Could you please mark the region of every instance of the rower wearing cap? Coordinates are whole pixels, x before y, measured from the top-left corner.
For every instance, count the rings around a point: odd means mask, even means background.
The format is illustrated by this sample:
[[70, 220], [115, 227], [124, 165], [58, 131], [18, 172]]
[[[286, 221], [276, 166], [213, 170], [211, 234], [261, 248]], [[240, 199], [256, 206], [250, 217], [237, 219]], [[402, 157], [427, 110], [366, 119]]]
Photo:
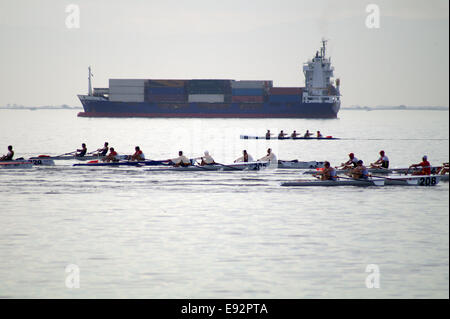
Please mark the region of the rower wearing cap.
[[130, 157], [130, 161], [143, 161], [145, 160], [145, 156], [143, 152], [142, 151], [139, 146], [136, 146], [135, 149], [135, 153]]
[[389, 167], [389, 158], [385, 155], [385, 151], [383, 150], [379, 151], [380, 157], [376, 162], [372, 163], [371, 164], [371, 168], [381, 168], [388, 169]]
[[189, 166], [191, 165], [191, 161], [185, 156], [184, 156], [182, 151], [179, 151], [179, 156], [176, 158], [168, 160], [176, 167], [182, 166], [184, 167]]
[[98, 156], [106, 156], [108, 152], [109, 148], [109, 144], [110, 143], [106, 142], [104, 143], [104, 147], [97, 149], [97, 154], [93, 154], [93, 155]]
[[421, 168], [423, 169], [418, 172], [414, 172], [413, 175], [431, 175], [431, 165], [429, 161], [428, 162], [428, 158], [425, 154], [422, 159], [422, 162], [418, 164], [414, 164], [409, 167], [410, 168], [423, 167]]
[[243, 156], [239, 158], [234, 161], [235, 163], [242, 162], [252, 162], [254, 161], [252, 156], [249, 154], [248, 154], [246, 150], [243, 150]]
[[82, 147], [81, 149], [77, 149], [76, 152], [75, 156], [78, 157], [83, 157], [85, 156], [87, 152], [87, 148], [85, 143], [82, 143]]
[[0, 161], [12, 161], [14, 156], [13, 146], [9, 145], [7, 149], [8, 149], [8, 150], [7, 154], [1, 157], [0, 156]]
[[341, 164], [342, 169], [349, 169], [357, 167], [358, 159], [355, 157], [354, 153], [351, 153], [347, 156], [349, 156], [349, 160], [346, 162]]
[[257, 160], [260, 161], [267, 161], [271, 163], [269, 164], [278, 164], [277, 158], [275, 154], [272, 151], [270, 147], [267, 151], [267, 155]]
[[117, 162], [119, 161], [118, 157], [118, 153], [115, 151], [113, 147], [109, 148], [110, 153], [106, 156], [103, 159], [103, 161], [108, 163], [111, 162]]
[[316, 175], [320, 175], [320, 179], [323, 181], [329, 180], [336, 181], [337, 179], [336, 171], [334, 167], [331, 166], [330, 162], [326, 161], [324, 163], [324, 168], [321, 170], [316, 174], [313, 176], [319, 177]]
[[281, 130], [278, 136], [278, 139], [284, 139], [287, 134], [283, 132], [285, 131]]
[[210, 155], [208, 151], [206, 151], [205, 150], [204, 155], [201, 159], [202, 160], [200, 165], [203, 166], [207, 165], [211, 165], [216, 164], [214, 160], [211, 155]]
[[367, 168], [363, 165], [363, 161], [362, 160], [358, 160], [360, 161], [357, 161], [357, 167], [352, 170], [351, 173], [352, 177], [355, 179], [368, 179], [369, 177], [369, 173]]
[[265, 134], [266, 139], [270, 139], [272, 134], [269, 129], [268, 131], [267, 129], [266, 136]]

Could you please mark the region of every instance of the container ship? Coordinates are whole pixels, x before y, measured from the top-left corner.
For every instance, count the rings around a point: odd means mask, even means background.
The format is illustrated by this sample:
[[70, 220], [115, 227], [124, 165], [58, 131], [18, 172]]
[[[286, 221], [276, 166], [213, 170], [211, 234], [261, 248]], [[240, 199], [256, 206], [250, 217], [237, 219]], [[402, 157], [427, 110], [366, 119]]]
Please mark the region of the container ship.
[[336, 118], [340, 108], [340, 79], [333, 80], [334, 70], [331, 64], [331, 59], [326, 56], [326, 41], [323, 39], [321, 49], [316, 52], [315, 56], [303, 65], [303, 71], [305, 78], [305, 87], [273, 87], [273, 81], [261, 81], [218, 79], [193, 79], [189, 80], [151, 79], [109, 79], [109, 88], [92, 88], [91, 81], [91, 70], [89, 66], [88, 89], [88, 95], [78, 95], [84, 109], [78, 116], [83, 117], [140, 117], [163, 118], [322, 118]]

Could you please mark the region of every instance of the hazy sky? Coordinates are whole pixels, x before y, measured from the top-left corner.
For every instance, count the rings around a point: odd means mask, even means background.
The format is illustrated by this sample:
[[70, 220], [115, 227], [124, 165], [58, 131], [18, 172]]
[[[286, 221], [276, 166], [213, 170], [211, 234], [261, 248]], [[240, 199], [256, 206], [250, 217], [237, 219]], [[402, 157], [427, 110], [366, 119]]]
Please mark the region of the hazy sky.
[[[75, 94], [87, 93], [87, 66], [92, 65], [94, 76], [93, 87], [107, 87], [109, 78], [212, 78], [262, 80], [273, 80], [276, 86], [304, 86], [302, 64], [312, 57], [319, 46], [322, 37], [329, 39], [329, 50], [335, 70], [335, 76], [341, 78], [343, 99], [343, 105], [404, 105], [448, 106], [449, 94], [449, 0], [370, 0], [324, 0], [320, 1], [286, 0], [177, 0], [97, 0], [42, 0], [0, 0], [0, 68], [2, 75], [0, 82], [0, 105], [14, 103], [32, 106], [69, 104], [81, 105]], [[366, 28], [366, 6], [371, 3], [378, 4], [381, 13], [379, 30]], [[66, 28], [66, 7], [71, 3], [80, 7], [80, 28]]]

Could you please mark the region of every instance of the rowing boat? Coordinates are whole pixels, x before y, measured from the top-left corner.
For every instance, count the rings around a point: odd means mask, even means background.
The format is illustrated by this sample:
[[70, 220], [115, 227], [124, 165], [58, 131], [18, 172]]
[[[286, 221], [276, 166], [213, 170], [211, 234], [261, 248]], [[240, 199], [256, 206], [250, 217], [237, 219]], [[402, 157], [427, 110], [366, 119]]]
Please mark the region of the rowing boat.
[[244, 135], [240, 135], [240, 139], [244, 139], [246, 140], [250, 139], [261, 140], [339, 140], [339, 138], [335, 138], [331, 136], [321, 137], [294, 137], [296, 138], [288, 137], [272, 137], [268, 138], [264, 136], [254, 136]]
[[0, 162], [0, 169], [9, 169], [28, 168], [32, 168], [32, 163], [29, 161], [18, 160], [15, 160], [11, 161], [6, 161]]
[[304, 162], [296, 161], [287, 161], [279, 160], [278, 163], [278, 168], [283, 169], [310, 169], [323, 168], [324, 166], [324, 162], [310, 161], [309, 162], [303, 161]]
[[100, 162], [96, 161], [92, 163], [74, 164], [73, 166], [95, 167], [108, 167], [129, 166], [166, 166], [168, 165], [168, 161], [156, 161], [150, 160], [148, 161], [135, 161], [113, 162]]
[[196, 171], [194, 172], [203, 171], [250, 171], [261, 170], [259, 169], [270, 167], [270, 162], [248, 162], [246, 163], [220, 164], [207, 165], [203, 166], [199, 166], [195, 165], [195, 166], [180, 167], [160, 168], [148, 169], [146, 170], [152, 172], [171, 171]]
[[[62, 156], [41, 156], [43, 155], [36, 157], [32, 157], [28, 160], [44, 160], [42, 159], [51, 160], [74, 160], [85, 161], [100, 160], [106, 157], [104, 156], [98, 156], [90, 155], [81, 157], [70, 155], [69, 157], [68, 155]], [[128, 155], [120, 155], [117, 157], [121, 160], [123, 160], [127, 159]]]
[[427, 176], [390, 176], [382, 178], [380, 179], [384, 180], [386, 186], [434, 186], [440, 183], [440, 177], [438, 176], [433, 176], [429, 175]]
[[335, 181], [329, 180], [324, 181], [318, 180], [302, 180], [287, 182], [282, 182], [280, 186], [285, 186], [289, 187], [296, 186], [294, 187], [301, 186], [357, 186], [361, 187], [380, 186], [384, 186], [386, 182], [382, 179], [377, 179], [359, 180], [349, 179], [347, 180], [339, 180]]

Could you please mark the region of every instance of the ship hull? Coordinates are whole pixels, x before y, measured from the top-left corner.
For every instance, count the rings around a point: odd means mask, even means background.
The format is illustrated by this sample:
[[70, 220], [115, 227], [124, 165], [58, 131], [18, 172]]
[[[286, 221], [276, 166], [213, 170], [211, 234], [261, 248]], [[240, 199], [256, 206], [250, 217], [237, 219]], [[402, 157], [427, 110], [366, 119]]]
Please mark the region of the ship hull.
[[79, 96], [80, 100], [83, 105], [84, 111], [79, 113], [78, 116], [83, 117], [137, 117], [160, 118], [307, 118], [336, 119], [339, 111], [339, 103], [303, 103], [299, 102], [293, 103], [201, 103], [161, 103], [139, 102], [112, 102], [108, 100], [91, 100], [89, 96]]

